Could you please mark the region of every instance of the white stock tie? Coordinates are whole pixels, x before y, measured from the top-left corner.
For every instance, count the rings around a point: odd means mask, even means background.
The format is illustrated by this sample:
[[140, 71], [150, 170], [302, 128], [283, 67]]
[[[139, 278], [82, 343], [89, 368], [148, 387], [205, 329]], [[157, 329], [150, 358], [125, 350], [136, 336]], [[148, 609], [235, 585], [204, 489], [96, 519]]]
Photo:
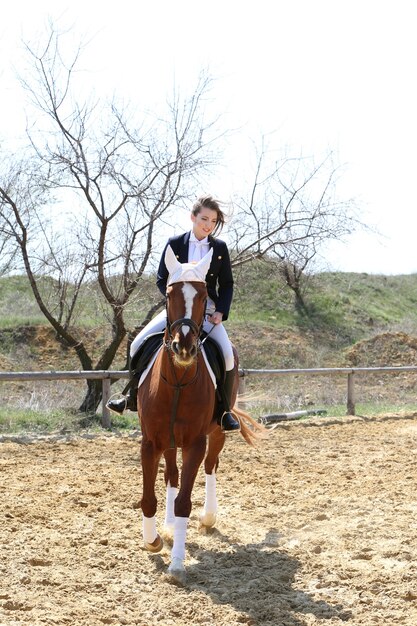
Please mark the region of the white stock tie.
[[190, 239], [189, 245], [191, 246], [191, 255], [190, 262], [194, 263], [199, 262], [208, 251], [209, 245], [207, 238], [200, 241], [196, 239]]

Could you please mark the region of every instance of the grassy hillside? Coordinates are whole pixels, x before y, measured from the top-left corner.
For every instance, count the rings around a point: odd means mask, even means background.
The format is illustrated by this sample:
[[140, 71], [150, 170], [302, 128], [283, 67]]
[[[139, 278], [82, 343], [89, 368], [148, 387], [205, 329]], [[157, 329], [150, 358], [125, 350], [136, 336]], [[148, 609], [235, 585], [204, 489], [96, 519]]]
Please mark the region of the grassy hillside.
[[[295, 311], [293, 294], [279, 276], [274, 266], [262, 260], [238, 269], [235, 273], [235, 295], [231, 316], [226, 326], [238, 349], [245, 367], [312, 367], [340, 364], [344, 351], [357, 342], [388, 332], [404, 332], [410, 335], [417, 335], [417, 275], [392, 276], [346, 273], [322, 273], [308, 277], [303, 291], [308, 314], [300, 315]], [[31, 334], [21, 329], [46, 324], [34, 300], [26, 276], [0, 278], [0, 356], [14, 356], [15, 369], [19, 369], [17, 342], [26, 344], [26, 351], [36, 356], [35, 339], [30, 350]], [[78, 326], [85, 329], [86, 336], [96, 343], [92, 349], [99, 352], [106, 341], [107, 315], [106, 307], [99, 301], [94, 286], [85, 287], [80, 308]], [[143, 291], [133, 299], [126, 313], [132, 327], [157, 293], [151, 278]], [[124, 346], [115, 368], [120, 366], [124, 359]], [[41, 344], [46, 342], [44, 332]], [[45, 358], [41, 364], [45, 369]]]
[[[308, 314], [300, 315], [295, 311], [293, 294], [278, 275], [274, 267], [264, 262], [258, 262], [235, 271], [236, 288], [232, 314], [227, 323], [228, 332], [238, 350], [241, 366], [245, 368], [297, 368], [393, 365], [417, 365], [417, 275], [387, 277], [364, 274], [338, 273], [323, 273], [309, 277], [304, 288], [304, 298]], [[62, 348], [50, 327], [39, 312], [25, 276], [0, 278], [0, 370], [66, 370], [79, 369], [80, 365], [73, 352]], [[67, 426], [74, 420], [78, 424], [77, 409], [85, 394], [85, 382], [55, 382], [42, 384], [18, 383], [0, 384], [0, 431], [19, 428], [40, 429]], [[296, 410], [312, 406], [329, 407], [333, 414], [344, 415], [346, 408], [346, 382], [344, 378], [296, 376], [272, 378], [249, 377], [246, 388], [258, 398], [250, 403], [250, 413], [255, 416], [271, 410]], [[380, 375], [357, 379], [357, 385], [364, 415], [400, 407], [415, 411], [416, 378], [414, 374], [400, 374], [394, 378]], [[94, 285], [89, 285], [83, 293], [77, 325], [83, 341], [97, 358], [110, 339], [106, 307], [99, 300]], [[136, 296], [125, 313], [132, 325], [149, 306], [150, 299], [157, 294], [151, 278], [145, 290]], [[126, 345], [122, 345], [112, 368], [118, 369], [124, 366]], [[125, 424], [134, 426], [138, 419], [130, 413]], [[118, 394], [124, 385], [117, 383], [113, 392]]]
[[[261, 262], [244, 268], [237, 275], [236, 292], [231, 320], [232, 324], [243, 325], [257, 325], [277, 331], [290, 331], [301, 337], [308, 337], [313, 348], [324, 355], [336, 355], [356, 342], [370, 338], [381, 333], [401, 331], [417, 335], [417, 275], [392, 276], [346, 273], [323, 273], [307, 277], [304, 289], [304, 297], [309, 315], [299, 315], [295, 310], [293, 293], [271, 270], [271, 266]], [[301, 358], [299, 368], [305, 359]]]
[[348, 273], [322, 273], [310, 276], [306, 279], [304, 291], [305, 299], [310, 315], [306, 317], [299, 317], [295, 312], [292, 292], [286, 287], [273, 270], [273, 266], [262, 262], [244, 267], [235, 275], [237, 281], [233, 315], [235, 320], [243, 317], [276, 324], [285, 327], [320, 327], [332, 333], [343, 333], [347, 340], [356, 340], [364, 335], [368, 328], [378, 329], [406, 323], [417, 329], [417, 275], [388, 276]]

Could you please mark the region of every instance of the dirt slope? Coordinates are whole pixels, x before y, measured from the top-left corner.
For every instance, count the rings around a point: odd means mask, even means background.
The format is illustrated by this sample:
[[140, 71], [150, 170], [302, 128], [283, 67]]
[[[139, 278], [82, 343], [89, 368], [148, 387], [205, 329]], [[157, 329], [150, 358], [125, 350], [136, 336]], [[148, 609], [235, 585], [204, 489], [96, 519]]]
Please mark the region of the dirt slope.
[[[417, 364], [417, 337], [402, 332], [378, 334], [369, 339], [358, 342], [343, 352], [335, 353], [330, 364], [328, 353], [325, 362], [320, 363], [316, 337], [311, 333], [296, 332], [288, 329], [276, 329], [266, 326], [253, 329], [238, 330], [228, 329], [233, 341], [238, 349], [241, 362], [245, 367], [261, 368], [310, 367], [340, 366], [347, 365], [353, 366], [412, 365]], [[66, 349], [57, 341], [55, 333], [51, 327], [40, 325], [4, 330], [0, 330], [0, 369], [26, 369], [30, 370], [79, 369], [80, 365], [73, 351]], [[100, 348], [106, 343], [101, 331], [92, 331], [86, 332], [83, 340], [92, 354], [100, 355]], [[114, 368], [123, 366], [125, 360], [126, 346], [124, 342], [119, 351], [119, 356]]]

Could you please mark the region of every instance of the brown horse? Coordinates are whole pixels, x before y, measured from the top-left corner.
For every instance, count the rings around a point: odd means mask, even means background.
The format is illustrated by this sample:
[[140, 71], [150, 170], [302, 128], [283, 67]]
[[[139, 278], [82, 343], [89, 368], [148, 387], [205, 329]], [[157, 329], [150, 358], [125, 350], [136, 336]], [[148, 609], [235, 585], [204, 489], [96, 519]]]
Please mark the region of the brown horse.
[[[225, 435], [217, 424], [215, 417], [216, 399], [215, 381], [209, 371], [201, 345], [200, 333], [204, 319], [207, 296], [205, 277], [210, 265], [212, 250], [197, 264], [180, 264], [169, 246], [164, 259], [169, 272], [167, 292], [167, 325], [163, 344], [150, 370], [139, 386], [138, 397], [138, 408], [142, 432], [141, 456], [143, 477], [143, 492], [141, 501], [144, 545], [150, 552], [158, 552], [163, 548], [163, 542], [157, 531], [155, 516], [157, 507], [155, 484], [159, 463], [163, 454], [165, 460], [166, 506], [165, 529], [173, 533], [173, 545], [168, 572], [180, 581], [185, 579], [184, 561], [187, 526], [192, 506], [191, 495], [198, 470], [205, 457], [206, 493], [204, 508], [200, 520], [202, 525], [209, 527], [214, 525], [217, 511], [216, 490], [216, 473], [219, 455], [225, 442]], [[244, 412], [234, 406], [233, 410], [241, 422], [241, 433], [247, 442], [253, 445], [264, 429]], [[180, 482], [176, 459], [177, 448], [182, 450], [182, 468]], [[234, 401], [237, 393], [238, 381], [237, 357], [235, 353], [236, 378]]]

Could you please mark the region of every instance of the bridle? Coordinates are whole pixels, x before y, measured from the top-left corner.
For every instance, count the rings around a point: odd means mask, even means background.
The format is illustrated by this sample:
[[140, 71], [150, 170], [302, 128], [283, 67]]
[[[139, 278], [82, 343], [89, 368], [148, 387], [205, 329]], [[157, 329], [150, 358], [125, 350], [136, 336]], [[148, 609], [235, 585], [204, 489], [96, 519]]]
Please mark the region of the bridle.
[[[168, 296], [166, 299], [166, 310], [168, 339], [164, 340], [164, 347], [168, 354], [168, 359], [174, 383], [169, 381], [161, 372], [161, 379], [173, 389], [173, 396], [170, 419], [170, 447], [175, 448], [174, 426], [176, 419], [180, 394], [182, 390], [195, 382], [199, 373], [198, 360], [196, 369], [191, 379], [186, 380], [186, 375], [191, 363], [183, 369], [182, 375], [178, 377], [173, 360], [173, 352], [172, 344], [176, 333], [179, 328], [183, 326], [187, 326], [193, 334], [197, 342], [197, 354], [201, 350], [201, 346], [207, 338], [201, 339], [201, 334], [206, 313], [206, 309], [207, 297], [203, 308], [203, 312], [200, 323], [195, 322], [194, 320], [188, 317], [182, 317], [171, 322], [169, 317], [168, 308]], [[210, 331], [214, 329], [214, 325]]]
[[183, 317], [171, 322], [169, 318], [168, 309], [168, 298], [166, 298], [166, 302], [167, 330], [169, 338], [164, 343], [164, 347], [168, 354], [168, 359], [172, 375], [174, 382], [171, 382], [160, 372], [161, 379], [173, 389], [173, 394], [170, 419], [170, 448], [174, 450], [175, 446], [174, 426], [176, 419], [180, 394], [182, 390], [195, 382], [199, 373], [198, 362], [194, 374], [190, 380], [185, 381], [186, 375], [190, 366], [186, 366], [183, 370], [182, 375], [179, 379], [173, 361], [173, 351], [172, 344], [176, 333], [179, 328], [183, 326], [187, 326], [193, 334], [197, 342], [197, 354], [200, 349], [201, 343], [200, 335], [204, 321], [206, 307], [204, 304], [204, 310], [201, 321], [199, 324], [189, 317]]
[[167, 321], [167, 328], [169, 339], [165, 344], [168, 348], [172, 349], [172, 342], [178, 329], [182, 326], [188, 326], [194, 336], [197, 340], [197, 347], [198, 349], [201, 343], [200, 338], [205, 317], [207, 297], [204, 305], [202, 317], [200, 323], [195, 322], [192, 318], [184, 317], [177, 319], [172, 322], [170, 321], [168, 309], [168, 296], [166, 296], [166, 300], [165, 304]]
[[201, 339], [202, 328], [206, 314], [205, 312], [203, 315], [202, 321], [198, 324], [190, 318], [180, 318], [171, 323], [169, 322], [168, 315], [168, 310], [167, 313], [167, 327], [169, 338], [169, 340], [165, 342], [165, 346], [170, 349], [177, 327], [184, 325], [189, 326], [190, 329], [198, 339], [198, 343], [197, 348], [198, 350], [203, 345], [215, 327], [213, 323], [210, 330], [206, 333], [205, 338]]
[[171, 340], [172, 340], [179, 326], [188, 326], [193, 334], [197, 337], [201, 336], [200, 335], [204, 319], [204, 314], [200, 324], [197, 324], [193, 319], [184, 317], [178, 319], [171, 323], [169, 322], [168, 315], [168, 310], [167, 313], [167, 323], [168, 333]]

